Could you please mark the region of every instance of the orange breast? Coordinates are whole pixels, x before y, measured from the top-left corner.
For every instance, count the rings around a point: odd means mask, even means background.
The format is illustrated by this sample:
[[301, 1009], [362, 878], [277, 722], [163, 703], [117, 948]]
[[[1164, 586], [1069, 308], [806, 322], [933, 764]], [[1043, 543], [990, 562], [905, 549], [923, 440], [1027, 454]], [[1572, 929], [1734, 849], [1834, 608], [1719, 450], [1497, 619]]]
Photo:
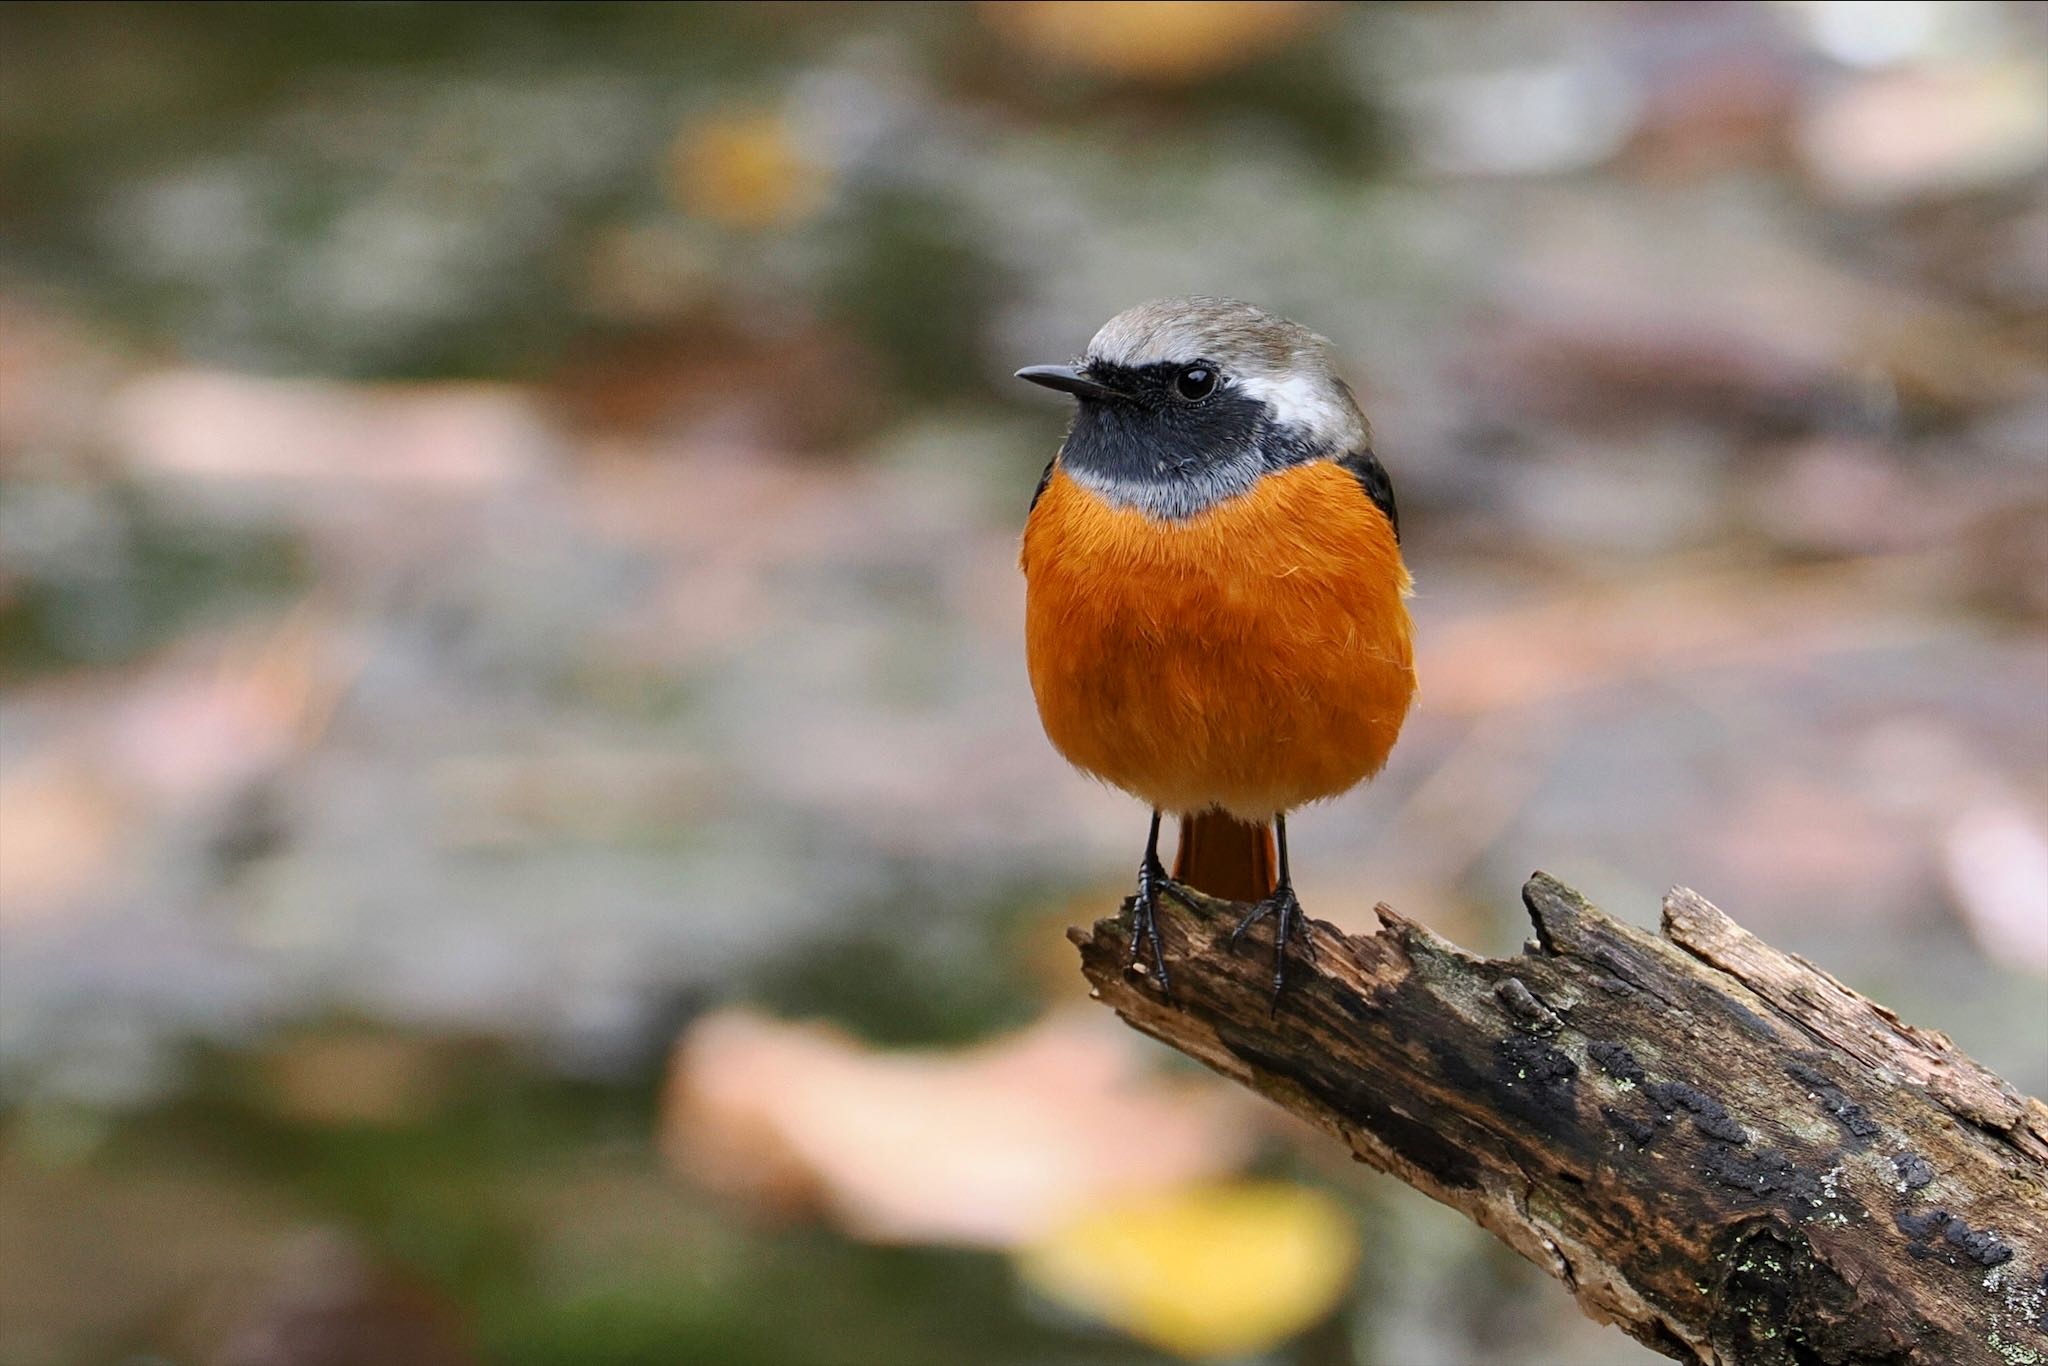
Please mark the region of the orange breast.
[[1185, 813], [1217, 806], [1250, 821], [1342, 792], [1380, 769], [1395, 741], [1415, 690], [1406, 597], [1410, 582], [1388, 521], [1346, 470], [1316, 461], [1267, 475], [1249, 492], [1182, 523], [1161, 522], [1107, 503], [1056, 470], [1026, 525], [1021, 558], [1027, 581], [1027, 656], [1040, 715], [1048, 736], [1069, 762], [1165, 810]]

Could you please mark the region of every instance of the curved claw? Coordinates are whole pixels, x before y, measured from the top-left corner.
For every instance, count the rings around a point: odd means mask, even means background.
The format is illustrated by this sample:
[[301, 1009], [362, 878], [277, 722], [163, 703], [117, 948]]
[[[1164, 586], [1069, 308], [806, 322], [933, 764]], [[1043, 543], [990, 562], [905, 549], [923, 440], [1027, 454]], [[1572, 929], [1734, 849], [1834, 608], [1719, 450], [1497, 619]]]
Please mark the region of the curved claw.
[[1149, 860], [1141, 866], [1136, 892], [1128, 901], [1132, 922], [1127, 967], [1139, 962], [1143, 945], [1149, 942], [1153, 961], [1153, 973], [1163, 992], [1170, 994], [1171, 984], [1157, 922], [1157, 896], [1162, 889], [1184, 900], [1184, 895], [1168, 878], [1160, 865]]
[[1258, 903], [1242, 918], [1229, 937], [1229, 944], [1234, 949], [1245, 931], [1270, 915], [1277, 917], [1275, 937], [1272, 1012], [1276, 1015], [1285, 989], [1287, 954], [1290, 941], [1298, 943], [1310, 963], [1317, 963], [1318, 954], [1306, 916], [1291, 886], [1282, 885], [1271, 895]]
[[1271, 897], [1254, 905], [1251, 911], [1240, 920], [1228, 937], [1228, 942], [1231, 948], [1235, 949], [1241, 937], [1249, 928], [1277, 910], [1277, 901]]

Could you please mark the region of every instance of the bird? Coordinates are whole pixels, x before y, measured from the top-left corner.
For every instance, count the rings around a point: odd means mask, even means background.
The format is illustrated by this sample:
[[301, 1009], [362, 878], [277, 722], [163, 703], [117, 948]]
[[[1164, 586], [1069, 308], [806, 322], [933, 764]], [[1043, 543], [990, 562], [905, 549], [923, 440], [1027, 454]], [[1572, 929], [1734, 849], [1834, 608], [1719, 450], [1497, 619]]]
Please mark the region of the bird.
[[[1110, 319], [1073, 363], [1026, 366], [1015, 377], [1074, 397], [1073, 421], [1032, 496], [1019, 554], [1026, 587], [1026, 664], [1039, 716], [1050, 743], [1073, 766], [1147, 803], [1152, 816], [1129, 913], [1131, 966], [1149, 946], [1153, 978], [1171, 994], [1157, 911], [1162, 894], [1194, 907], [1188, 889], [1251, 906], [1229, 938], [1233, 947], [1253, 924], [1273, 918], [1272, 1010], [1281, 1008], [1291, 942], [1314, 954], [1287, 854], [1287, 813], [1354, 788], [1383, 769], [1416, 695], [1409, 596], [1393, 483], [1374, 451], [1370, 428], [1324, 337], [1247, 302], [1194, 295], [1143, 302]], [[1158, 852], [1162, 815], [1179, 819], [1179, 843], [1170, 877]]]

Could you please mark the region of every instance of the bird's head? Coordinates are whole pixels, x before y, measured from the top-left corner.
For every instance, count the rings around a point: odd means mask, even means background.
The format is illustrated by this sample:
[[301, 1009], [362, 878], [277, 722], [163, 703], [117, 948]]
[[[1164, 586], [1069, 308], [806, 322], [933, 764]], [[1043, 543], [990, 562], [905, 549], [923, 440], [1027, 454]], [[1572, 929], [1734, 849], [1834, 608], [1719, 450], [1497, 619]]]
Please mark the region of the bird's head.
[[1182, 297], [1143, 303], [1116, 316], [1095, 335], [1084, 357], [1072, 365], [1032, 366], [1017, 372], [1018, 378], [1071, 394], [1080, 402], [1059, 461], [1068, 476], [1112, 502], [1161, 518], [1184, 519], [1247, 490], [1265, 473], [1319, 458], [1335, 459], [1368, 448], [1368, 427], [1349, 388], [1333, 370], [1327, 340], [1244, 302], [1208, 297]]

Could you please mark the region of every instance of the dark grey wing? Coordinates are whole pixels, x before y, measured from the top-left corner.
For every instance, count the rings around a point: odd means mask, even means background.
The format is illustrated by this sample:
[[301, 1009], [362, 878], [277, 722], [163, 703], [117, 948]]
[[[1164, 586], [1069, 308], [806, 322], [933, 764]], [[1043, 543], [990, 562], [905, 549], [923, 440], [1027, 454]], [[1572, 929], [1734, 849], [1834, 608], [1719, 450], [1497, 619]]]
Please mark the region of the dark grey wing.
[[1400, 537], [1399, 517], [1391, 478], [1370, 447], [1342, 456], [1337, 463], [1354, 476], [1368, 497], [1386, 516], [1394, 532], [1398, 544]]
[[1034, 510], [1049, 484], [1057, 463], [1057, 454], [1053, 459], [1049, 461], [1033, 493], [1027, 512]]

